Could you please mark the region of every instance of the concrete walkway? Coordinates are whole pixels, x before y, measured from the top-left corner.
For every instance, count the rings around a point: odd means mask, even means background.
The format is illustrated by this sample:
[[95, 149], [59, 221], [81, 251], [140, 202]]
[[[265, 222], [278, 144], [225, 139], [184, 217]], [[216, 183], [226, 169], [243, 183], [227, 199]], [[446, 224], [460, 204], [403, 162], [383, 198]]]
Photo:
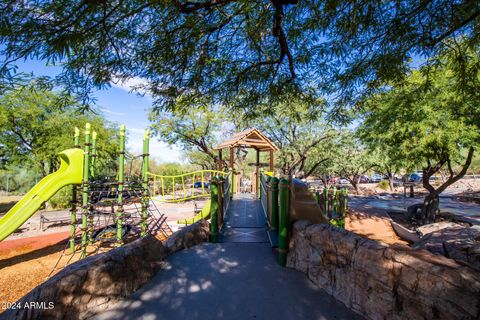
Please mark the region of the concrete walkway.
[[107, 311], [98, 315], [93, 319], [137, 319], [200, 320], [223, 319], [233, 320], [238, 319], [272, 319], [276, 320], [291, 319], [360, 319], [360, 317], [310, 282], [304, 274], [291, 269], [280, 267], [277, 263], [265, 233], [265, 220], [262, 214], [259, 201], [244, 195], [235, 198], [230, 205], [221, 238], [223, 242], [217, 244], [207, 243], [179, 252], [168, 257], [164, 267], [149, 283], [126, 300], [119, 302]]
[[226, 243], [216, 244], [206, 243], [177, 253], [168, 258], [164, 269], [158, 272], [152, 281], [129, 298], [116, 304], [108, 311], [99, 315], [94, 319], [164, 319], [168, 320], [181, 319], [201, 320], [220, 319], [272, 319], [276, 320], [289, 319], [356, 319], [360, 318], [340, 303], [310, 282], [304, 274], [291, 269], [283, 268], [277, 265], [268, 243]]

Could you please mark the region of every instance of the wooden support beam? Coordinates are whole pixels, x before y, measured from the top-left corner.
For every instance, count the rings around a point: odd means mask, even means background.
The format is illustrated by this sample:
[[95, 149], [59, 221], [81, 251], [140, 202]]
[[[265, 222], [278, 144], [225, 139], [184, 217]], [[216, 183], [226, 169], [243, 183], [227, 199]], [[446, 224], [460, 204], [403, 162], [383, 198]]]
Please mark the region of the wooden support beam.
[[273, 150], [270, 150], [270, 158], [269, 156], [270, 164], [270, 171], [273, 172], [274, 170], [274, 155]]
[[259, 183], [258, 185], [259, 179], [259, 170], [260, 156], [260, 152], [257, 148], [256, 150], [256, 162], [255, 185], [255, 193], [258, 197]]
[[218, 163], [218, 171], [222, 171], [222, 149], [219, 149], [219, 151], [218, 156], [219, 154]]

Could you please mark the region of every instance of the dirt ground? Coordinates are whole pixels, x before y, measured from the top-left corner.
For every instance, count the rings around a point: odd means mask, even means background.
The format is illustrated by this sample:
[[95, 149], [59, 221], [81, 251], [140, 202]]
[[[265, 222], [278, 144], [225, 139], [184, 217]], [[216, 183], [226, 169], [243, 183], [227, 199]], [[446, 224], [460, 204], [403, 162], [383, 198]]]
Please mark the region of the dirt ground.
[[407, 244], [409, 243], [399, 238], [391, 226], [390, 222], [387, 218], [374, 214], [355, 210], [351, 210], [346, 218], [345, 224], [345, 228], [350, 231], [357, 233], [357, 234], [367, 238], [383, 242], [387, 244]]
[[[79, 252], [73, 256], [69, 255], [68, 251], [64, 251], [68, 244], [69, 230], [69, 225], [51, 226], [44, 231], [38, 229], [39, 212], [29, 219], [21, 228], [21, 232], [11, 235], [4, 241], [0, 242], [0, 302], [14, 302], [26, 294], [32, 289], [46, 280], [49, 276], [59, 271], [61, 267], [78, 260], [80, 256]], [[194, 202], [182, 204], [174, 204], [156, 203], [159, 210], [167, 216], [167, 221], [174, 222], [178, 219], [194, 216]], [[0, 206], [4, 205], [4, 214], [19, 198], [1, 197]], [[51, 212], [45, 211], [41, 213], [48, 215], [60, 214], [58, 212]], [[98, 250], [97, 246], [86, 249], [91, 253]], [[102, 248], [100, 252], [108, 251], [110, 248]], [[51, 273], [57, 263], [59, 263], [56, 271]], [[159, 236], [159, 240], [165, 240], [164, 236]], [[203, 202], [197, 202], [201, 206]]]
[[65, 247], [68, 233], [64, 233], [52, 234], [22, 239], [10, 240], [0, 242], [0, 283], [2, 284], [0, 288], [0, 302], [14, 302], [27, 293], [33, 288], [46, 280]]

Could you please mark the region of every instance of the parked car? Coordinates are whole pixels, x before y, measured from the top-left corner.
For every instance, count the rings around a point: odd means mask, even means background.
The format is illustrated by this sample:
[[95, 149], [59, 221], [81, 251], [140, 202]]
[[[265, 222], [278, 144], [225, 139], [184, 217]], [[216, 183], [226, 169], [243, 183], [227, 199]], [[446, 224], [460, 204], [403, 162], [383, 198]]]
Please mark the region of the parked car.
[[349, 184], [350, 182], [345, 178], [341, 178], [338, 180], [338, 184]]
[[422, 176], [421, 176], [417, 173], [413, 173], [409, 175], [409, 182], [421, 182], [422, 180]]
[[[194, 183], [194, 188], [201, 188], [202, 186], [202, 182], [200, 181], [198, 181]], [[209, 188], [209, 182], [205, 182], [203, 183], [205, 188]]]
[[376, 173], [372, 175], [370, 179], [371, 182], [380, 182], [382, 179], [383, 181], [383, 179], [382, 175]]
[[368, 183], [370, 182], [370, 178], [366, 175], [362, 175], [360, 178], [359, 182], [362, 183]]

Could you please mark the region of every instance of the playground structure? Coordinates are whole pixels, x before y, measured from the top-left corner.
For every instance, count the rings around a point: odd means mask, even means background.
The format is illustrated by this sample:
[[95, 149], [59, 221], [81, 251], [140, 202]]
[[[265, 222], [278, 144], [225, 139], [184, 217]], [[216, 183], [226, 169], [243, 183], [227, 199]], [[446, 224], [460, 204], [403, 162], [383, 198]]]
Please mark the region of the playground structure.
[[[228, 206], [235, 193], [233, 188], [235, 176], [233, 148], [255, 148], [257, 154], [255, 187], [254, 192], [254, 198], [259, 200], [266, 218], [268, 238], [273, 248], [278, 251], [278, 264], [285, 266], [288, 247], [288, 238], [293, 222], [304, 219], [316, 223], [332, 224], [344, 229], [345, 223], [345, 216], [348, 210], [347, 189], [340, 190], [325, 188], [322, 194], [318, 193], [314, 194], [309, 190], [307, 184], [297, 179], [275, 177], [273, 170], [273, 152], [279, 149], [266, 137], [256, 129], [249, 129], [235, 135], [215, 148], [219, 151], [219, 169], [222, 169], [221, 150], [228, 147], [230, 151], [230, 171], [226, 178], [220, 177], [212, 179], [210, 186], [211, 196], [209, 206], [210, 214], [204, 213], [203, 218], [210, 217], [210, 224], [211, 242], [220, 242], [222, 232], [225, 232], [224, 221]], [[263, 172], [259, 170], [259, 151], [270, 151], [270, 172]], [[197, 220], [185, 221], [191, 224]]]
[[62, 268], [72, 261], [118, 246], [149, 234], [166, 238], [171, 232], [166, 222], [166, 217], [159, 212], [154, 202], [150, 200], [148, 174], [149, 150], [149, 130], [146, 131], [143, 140], [143, 153], [139, 156], [142, 160], [141, 172], [139, 176], [125, 176], [125, 164], [126, 160], [125, 147], [125, 126], [121, 126], [119, 132], [118, 161], [118, 170], [115, 180], [99, 176], [96, 170], [96, 163], [98, 154], [96, 145], [97, 135], [95, 131], [91, 131], [91, 126], [88, 122], [85, 127], [83, 149], [80, 143], [80, 130], [76, 128], [74, 138], [74, 148], [59, 152], [60, 169], [44, 178], [25, 195], [0, 221], [0, 241], [13, 233], [59, 190], [65, 186], [72, 185], [72, 199], [70, 229], [70, 236], [67, 244], [52, 272]]
[[[325, 189], [323, 193], [312, 194], [304, 183], [295, 179], [287, 180], [274, 177], [273, 168], [273, 152], [279, 149], [257, 129], [249, 129], [235, 135], [215, 148], [219, 151], [219, 169], [222, 169], [221, 149], [230, 148], [230, 167], [228, 172], [211, 170], [204, 170], [172, 176], [163, 176], [148, 172], [149, 150], [149, 131], [144, 134], [143, 146], [141, 173], [136, 177], [125, 177], [125, 126], [120, 126], [118, 156], [118, 172], [115, 180], [99, 177], [96, 171], [97, 150], [96, 145], [97, 134], [86, 124], [83, 151], [80, 145], [80, 130], [76, 129], [74, 137], [74, 148], [59, 153], [61, 164], [59, 170], [43, 179], [18, 203], [0, 221], [0, 241], [12, 233], [19, 227], [61, 188], [67, 185], [72, 185], [72, 199], [70, 233], [69, 241], [60, 260], [67, 256], [67, 264], [57, 262], [56, 268], [68, 264], [78, 252], [80, 259], [103, 250], [119, 246], [136, 238], [150, 234], [168, 236], [171, 232], [164, 215], [160, 213], [152, 200], [175, 203], [200, 198], [209, 198], [203, 208], [192, 218], [177, 220], [178, 224], [185, 225], [191, 224], [201, 219], [210, 219], [211, 227], [212, 241], [218, 241], [218, 235], [222, 231], [223, 221], [230, 202], [238, 190], [234, 165], [234, 148], [256, 148], [257, 160], [255, 174], [258, 178], [253, 189], [254, 197], [261, 200], [263, 211], [267, 219], [268, 233], [272, 246], [277, 247], [280, 253], [279, 262], [283, 264], [289, 228], [295, 220], [306, 219], [318, 223], [331, 223], [343, 228], [345, 214], [347, 210], [347, 197], [346, 190], [341, 191]], [[261, 151], [270, 151], [270, 173], [259, 170], [259, 155]]]
[[[143, 153], [137, 157], [141, 157], [141, 171], [139, 176], [125, 176], [125, 169], [126, 158], [125, 149], [125, 125], [120, 127], [119, 136], [118, 159], [118, 171], [115, 180], [97, 176], [95, 169], [95, 164], [97, 155], [96, 144], [96, 134], [94, 130], [90, 135], [90, 127], [88, 123], [85, 128], [83, 179], [82, 186], [72, 186], [72, 200], [70, 238], [68, 248], [64, 252], [55, 266], [53, 271], [60, 269], [71, 262], [76, 252], [80, 252], [80, 259], [90, 255], [116, 247], [149, 234], [166, 238], [171, 232], [164, 215], [160, 213], [154, 202], [150, 200], [148, 174], [149, 152], [149, 130], [147, 129], [143, 138]], [[79, 131], [76, 129], [74, 144], [79, 149]], [[77, 209], [81, 209], [81, 220], [80, 227], [77, 227]], [[78, 199], [77, 194], [81, 194], [81, 207], [77, 207]]]

